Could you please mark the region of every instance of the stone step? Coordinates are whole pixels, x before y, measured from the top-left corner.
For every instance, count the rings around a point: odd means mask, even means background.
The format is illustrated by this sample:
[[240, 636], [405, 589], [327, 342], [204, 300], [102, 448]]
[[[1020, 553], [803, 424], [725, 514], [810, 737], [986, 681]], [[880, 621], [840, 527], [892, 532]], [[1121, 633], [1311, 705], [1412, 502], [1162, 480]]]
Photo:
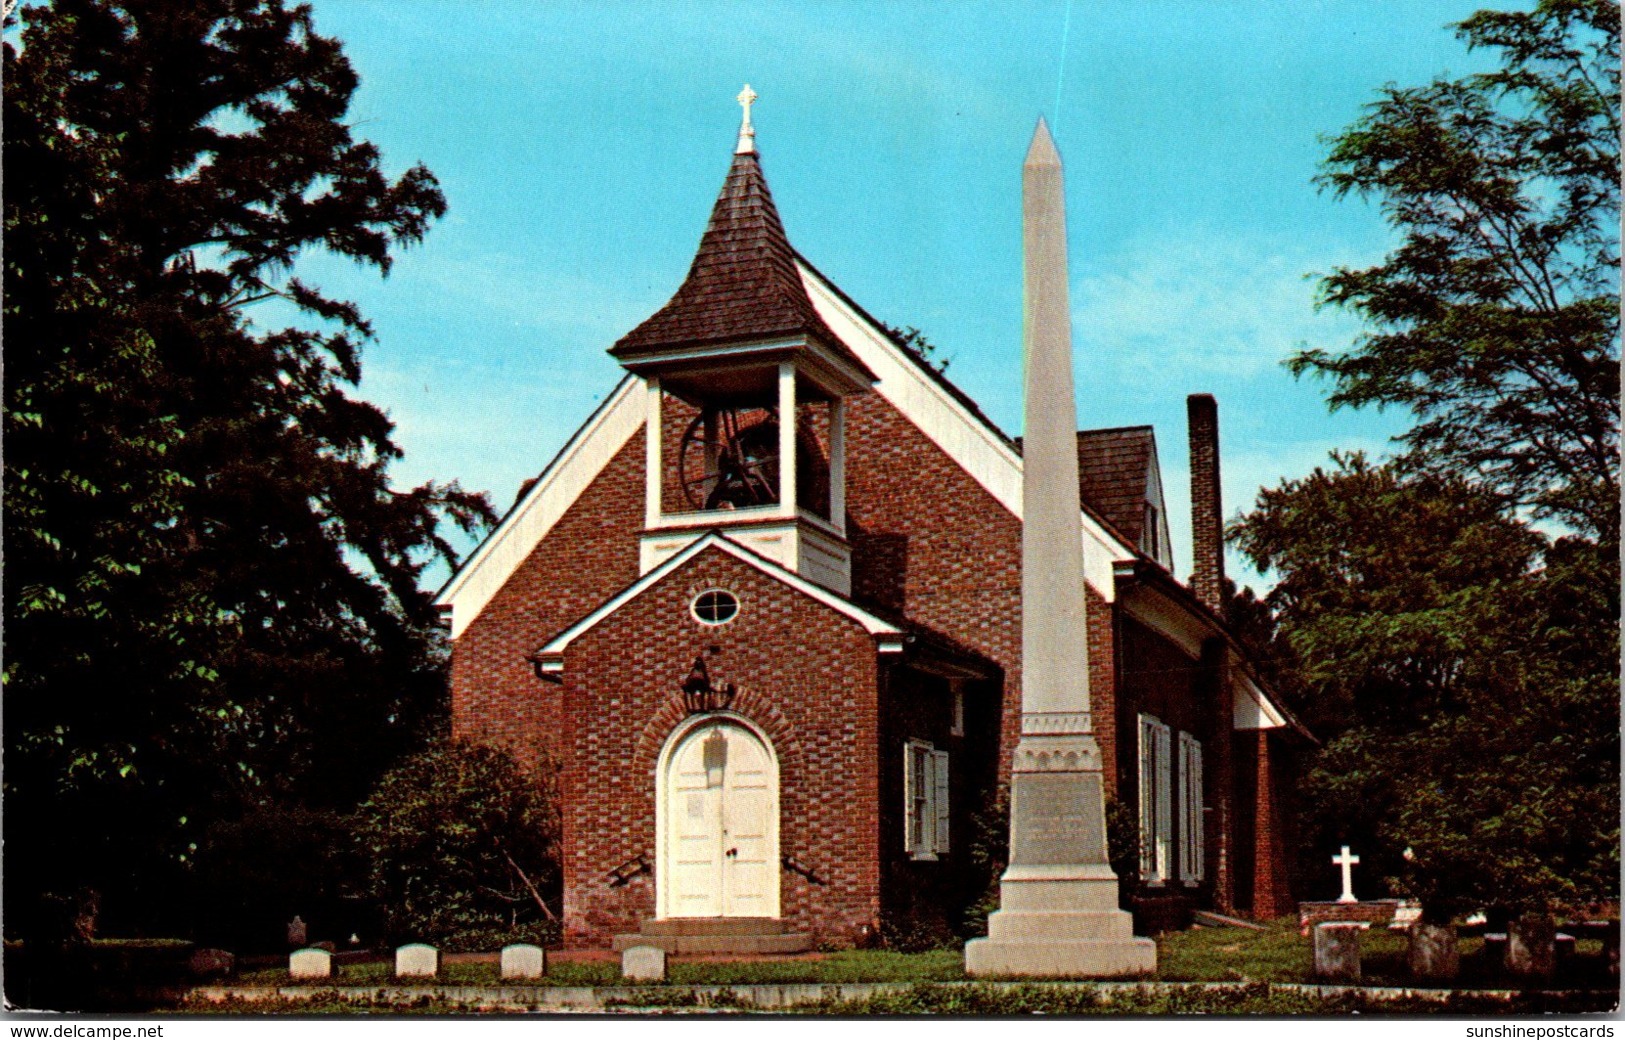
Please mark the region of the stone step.
[[734, 935], [769, 935], [782, 934], [787, 931], [787, 924], [781, 919], [771, 918], [718, 917], [714, 918], [692, 918], [646, 919], [640, 924], [640, 932], [647, 936], [711, 936]]
[[617, 953], [636, 946], [655, 946], [672, 955], [693, 954], [777, 955], [807, 952], [813, 948], [811, 936], [805, 934], [780, 932], [771, 934], [677, 935], [654, 935], [639, 933], [613, 936], [612, 947]]

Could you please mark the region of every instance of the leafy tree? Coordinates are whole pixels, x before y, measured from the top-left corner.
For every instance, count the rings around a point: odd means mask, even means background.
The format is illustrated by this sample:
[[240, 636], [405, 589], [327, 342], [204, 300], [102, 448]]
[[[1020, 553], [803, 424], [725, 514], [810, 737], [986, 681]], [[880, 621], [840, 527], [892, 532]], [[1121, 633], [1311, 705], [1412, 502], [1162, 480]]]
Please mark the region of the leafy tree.
[[1495, 71], [1415, 88], [1387, 86], [1362, 119], [1333, 140], [1320, 183], [1337, 194], [1375, 199], [1402, 242], [1382, 263], [1363, 269], [1340, 268], [1320, 283], [1323, 302], [1358, 313], [1370, 329], [1350, 350], [1309, 350], [1294, 357], [1291, 368], [1330, 379], [1332, 407], [1374, 405], [1407, 407], [1418, 421], [1403, 437], [1411, 463], [1470, 476], [1508, 501], [1593, 538], [1615, 538], [1619, 499], [1620, 6], [1612, 0], [1542, 0], [1531, 13], [1480, 11], [1456, 27], [1471, 48], [1496, 50], [1502, 62]]
[[524, 775], [507, 755], [488, 747], [446, 742], [416, 754], [388, 772], [358, 811], [357, 844], [371, 866], [367, 895], [381, 905], [389, 932], [398, 940], [430, 942], [447, 949], [480, 949], [515, 941], [550, 941], [558, 936], [556, 914], [547, 902], [558, 898], [557, 844], [560, 824], [550, 789], [551, 774], [544, 763], [533, 776]]
[[399, 452], [384, 414], [351, 396], [370, 327], [353, 304], [328, 297], [293, 275], [302, 254], [320, 249], [388, 273], [393, 249], [419, 241], [445, 203], [432, 175], [420, 165], [391, 181], [373, 144], [354, 139], [343, 118], [358, 80], [336, 41], [315, 32], [309, 9], [273, 0], [65, 0], [22, 12], [21, 48], [4, 52], [5, 249], [5, 633], [7, 904], [13, 910], [42, 892], [87, 885], [120, 893], [101, 902], [105, 913], [164, 915], [165, 891], [209, 822], [271, 797], [339, 803], [359, 796], [385, 764], [435, 723], [444, 689], [432, 608], [417, 580], [432, 557], [455, 558], [438, 525], [446, 518], [469, 530], [491, 519], [488, 503], [449, 484], [394, 491], [386, 469]]
[[1361, 455], [1333, 456], [1334, 467], [1262, 492], [1255, 509], [1232, 528], [1232, 537], [1257, 565], [1281, 575], [1269, 597], [1284, 643], [1286, 691], [1325, 744], [1309, 761], [1303, 787], [1306, 841], [1316, 861], [1343, 842], [1359, 845], [1366, 869], [1423, 899], [1427, 915], [1440, 920], [1472, 906], [1538, 911], [1603, 898], [1617, 890], [1618, 710], [1612, 663], [1617, 657], [1618, 587], [1598, 580], [1609, 569], [1595, 544], [1573, 537], [1553, 544], [1502, 509], [1501, 499], [1461, 479], [1369, 464]]
[[939, 373], [945, 374], [951, 364], [951, 359], [938, 356], [936, 347], [921, 330], [912, 326], [894, 326], [886, 323], [882, 323], [884, 329], [899, 345]]
[[1379, 265], [1337, 269], [1320, 283], [1322, 303], [1357, 313], [1368, 330], [1348, 349], [1302, 351], [1288, 367], [1328, 379], [1331, 407], [1403, 406], [1415, 417], [1397, 458], [1384, 466], [1334, 453], [1331, 468], [1267, 491], [1229, 533], [1254, 562], [1280, 579], [1265, 600], [1275, 624], [1254, 624], [1271, 645], [1273, 676], [1325, 743], [1307, 765], [1305, 835], [1317, 861], [1341, 840], [1360, 844], [1367, 867], [1421, 898], [1436, 920], [1469, 905], [1537, 911], [1617, 894], [1619, 483], [1619, 7], [1605, 0], [1541, 0], [1531, 12], [1480, 11], [1455, 28], [1470, 47], [1498, 53], [1495, 71], [1415, 88], [1388, 85], [1359, 121], [1334, 139], [1319, 182], [1333, 193], [1375, 200], [1401, 241]]

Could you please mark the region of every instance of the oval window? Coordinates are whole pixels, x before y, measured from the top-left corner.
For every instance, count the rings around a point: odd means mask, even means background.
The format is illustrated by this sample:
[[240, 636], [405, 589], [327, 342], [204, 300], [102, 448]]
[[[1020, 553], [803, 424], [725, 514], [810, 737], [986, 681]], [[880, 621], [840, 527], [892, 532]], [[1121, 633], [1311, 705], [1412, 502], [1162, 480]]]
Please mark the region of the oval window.
[[709, 625], [721, 625], [733, 619], [738, 612], [739, 604], [737, 597], [725, 590], [714, 589], [700, 593], [691, 604], [691, 613], [701, 623]]

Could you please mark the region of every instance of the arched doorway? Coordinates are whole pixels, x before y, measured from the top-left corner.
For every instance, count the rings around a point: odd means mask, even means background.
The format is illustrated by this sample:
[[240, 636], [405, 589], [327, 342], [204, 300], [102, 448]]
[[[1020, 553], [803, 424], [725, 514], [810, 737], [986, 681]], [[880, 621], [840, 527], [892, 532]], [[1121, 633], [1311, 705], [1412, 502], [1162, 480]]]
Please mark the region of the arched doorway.
[[727, 917], [774, 918], [779, 916], [778, 765], [767, 737], [735, 715], [716, 714], [690, 720], [674, 733], [663, 754], [658, 774], [658, 823], [657, 915], [662, 918], [704, 918]]

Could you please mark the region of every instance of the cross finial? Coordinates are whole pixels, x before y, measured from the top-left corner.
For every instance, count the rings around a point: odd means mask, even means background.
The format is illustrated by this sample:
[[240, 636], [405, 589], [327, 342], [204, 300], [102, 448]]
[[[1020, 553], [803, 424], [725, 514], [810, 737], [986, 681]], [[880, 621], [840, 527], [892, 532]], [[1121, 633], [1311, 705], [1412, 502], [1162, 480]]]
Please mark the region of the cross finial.
[[758, 96], [747, 83], [736, 99], [743, 109], [743, 117], [736, 149], [736, 154], [751, 154], [755, 153], [754, 140], [755, 133], [750, 120], [750, 109], [752, 104]]

